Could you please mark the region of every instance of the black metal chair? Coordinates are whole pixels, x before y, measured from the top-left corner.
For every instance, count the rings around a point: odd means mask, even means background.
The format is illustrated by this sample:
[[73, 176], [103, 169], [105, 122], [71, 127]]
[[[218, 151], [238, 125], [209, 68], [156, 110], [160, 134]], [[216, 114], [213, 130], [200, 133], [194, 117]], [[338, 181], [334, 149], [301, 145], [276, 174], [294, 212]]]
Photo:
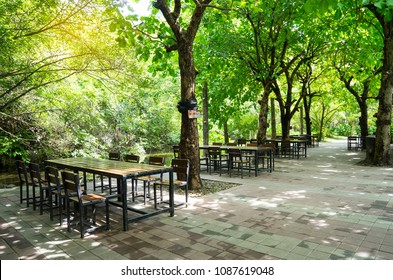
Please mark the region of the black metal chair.
[[229, 162], [228, 170], [231, 178], [233, 169], [237, 169], [240, 174], [241, 174], [241, 178], [243, 178], [243, 171], [244, 169], [248, 169], [249, 175], [250, 178], [251, 174], [251, 161], [250, 157], [243, 155], [241, 150], [232, 148], [228, 150]]
[[265, 159], [266, 161], [266, 169], [269, 170], [274, 170], [275, 166], [274, 155], [275, 149], [275, 145], [272, 143], [265, 143], [267, 144], [262, 144], [261, 147], [268, 148], [270, 149], [270, 153], [268, 152], [263, 152], [259, 157], [260, 160], [262, 160], [262, 168], [265, 168]]
[[28, 169], [26, 165], [23, 161], [19, 160], [16, 160], [16, 166], [18, 174], [19, 179], [20, 197], [20, 201], [21, 205], [25, 200], [26, 202], [26, 206], [29, 207], [30, 201], [31, 199], [32, 201], [32, 197], [30, 197], [30, 183], [28, 177]]
[[[62, 225], [62, 220], [63, 214], [65, 210], [65, 191], [62, 186], [60, 177], [58, 169], [50, 166], [45, 166], [45, 176], [50, 194], [49, 195], [49, 201], [50, 207], [49, 205], [50, 217], [51, 221], [53, 221], [53, 209], [58, 209], [58, 211], [60, 226]], [[53, 196], [56, 198], [53, 200]]]
[[[49, 209], [50, 207], [51, 200], [50, 196], [51, 194], [47, 184], [42, 178], [41, 175], [41, 170], [39, 165], [35, 163], [29, 163], [29, 170], [32, 186], [32, 196], [33, 210], [36, 210], [37, 206], [37, 202], [39, 201], [40, 213], [41, 216], [43, 213], [43, 208], [45, 204]], [[39, 195], [37, 196], [37, 191]]]
[[[77, 174], [67, 171], [63, 171], [61, 174], [66, 198], [67, 228], [69, 232], [72, 226], [71, 223], [71, 216], [70, 203], [74, 202], [76, 206], [74, 210], [74, 218], [79, 215], [79, 223], [81, 238], [83, 238], [86, 232], [91, 232], [97, 229], [102, 228], [109, 229], [109, 203], [107, 197], [96, 194], [90, 194], [82, 193], [79, 182], [79, 177]], [[105, 204], [105, 221], [101, 225], [97, 225], [96, 216], [96, 209], [99, 204]], [[87, 220], [87, 208], [92, 206], [92, 217], [91, 222]], [[85, 228], [88, 226], [90, 228]]]
[[[108, 190], [110, 195], [111, 195], [115, 192], [117, 192], [117, 186], [113, 186], [112, 181], [113, 180], [109, 177], [107, 178], [108, 182], [107, 184], [105, 181], [105, 180], [104, 176], [100, 175], [99, 176], [99, 185], [97, 185], [96, 174], [93, 174], [93, 188], [95, 192], [98, 189], [96, 188], [101, 188], [101, 193], [102, 193], [106, 190]], [[119, 152], [115, 151], [111, 151], [110, 153], [109, 151], [108, 158], [109, 160], [113, 160], [120, 161], [121, 157]]]
[[357, 136], [348, 136], [347, 139], [347, 146], [348, 150], [356, 150], [356, 151], [361, 147], [360, 142], [360, 138]]
[[[200, 171], [204, 171], [209, 172], [209, 161], [208, 152], [205, 150], [199, 150], [199, 157]], [[202, 169], [203, 165], [206, 168]]]
[[[126, 154], [124, 157], [124, 161], [126, 162], [135, 163], [139, 163], [140, 161], [140, 157], [139, 155], [131, 154]], [[134, 178], [133, 180], [132, 178], [131, 183], [131, 187], [133, 202], [134, 200], [134, 196], [135, 196], [134, 192], [135, 190], [135, 186], [137, 183]]]
[[[172, 162], [173, 172], [175, 176], [173, 183], [174, 188], [180, 187], [184, 188], [185, 194], [185, 202], [176, 204], [175, 207], [177, 207], [185, 204], [187, 207], [188, 201], [188, 187], [189, 171], [190, 165], [188, 159], [173, 159]], [[164, 202], [163, 197], [163, 187], [169, 188], [170, 184], [170, 180], [169, 179], [165, 180], [161, 180], [157, 182], [154, 182], [153, 186], [154, 190], [154, 207], [157, 208], [157, 187], [161, 188], [160, 189], [160, 203]]]
[[[132, 192], [133, 196], [133, 202], [138, 195], [137, 193], [138, 181], [142, 181], [143, 183], [143, 192], [144, 204], [146, 204], [147, 197], [151, 198], [150, 197], [150, 187], [151, 183], [153, 183], [157, 181], [162, 180], [162, 173], [159, 177], [155, 176], [144, 176], [135, 178], [135, 188]], [[165, 163], [165, 157], [159, 156], [150, 156], [148, 160], [148, 164], [151, 165], [163, 166]]]
[[208, 155], [209, 165], [209, 174], [211, 174], [212, 170], [217, 172], [218, 171], [220, 176], [221, 176], [222, 170], [223, 168], [228, 167], [228, 158], [226, 154], [223, 154], [220, 147], [216, 147], [210, 146], [212, 147], [209, 147], [207, 155]]

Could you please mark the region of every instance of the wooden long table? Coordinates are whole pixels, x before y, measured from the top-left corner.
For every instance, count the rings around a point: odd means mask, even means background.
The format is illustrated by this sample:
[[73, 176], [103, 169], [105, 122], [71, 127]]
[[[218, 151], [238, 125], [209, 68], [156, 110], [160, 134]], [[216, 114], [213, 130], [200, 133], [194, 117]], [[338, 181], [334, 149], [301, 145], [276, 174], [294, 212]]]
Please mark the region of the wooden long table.
[[[47, 165], [55, 166], [60, 169], [68, 169], [77, 172], [83, 172], [85, 184], [86, 187], [86, 173], [94, 174], [116, 178], [118, 182], [118, 187], [119, 197], [118, 201], [114, 201], [110, 200], [110, 204], [122, 207], [123, 215], [123, 227], [124, 231], [128, 230], [128, 223], [160, 214], [164, 212], [169, 212], [171, 217], [174, 216], [174, 197], [173, 174], [173, 168], [166, 166], [156, 166], [145, 164], [138, 164], [126, 162], [111, 160], [100, 159], [80, 157], [81, 158], [70, 158], [49, 160], [45, 161]], [[150, 212], [128, 206], [127, 193], [127, 180], [143, 176], [158, 174], [162, 174], [163, 173], [169, 173], [170, 186], [169, 189], [169, 207], [164, 209], [157, 210]], [[139, 216], [130, 218], [128, 217], [128, 210], [139, 214]]]
[[220, 148], [221, 151], [227, 151], [230, 149], [240, 149], [242, 152], [253, 153], [254, 162], [255, 168], [255, 176], [258, 176], [259, 156], [260, 155], [266, 152], [269, 156], [269, 169], [268, 169], [270, 173], [274, 170], [274, 153], [273, 149], [269, 147], [247, 146], [230, 146], [222, 145], [224, 146], [207, 145], [203, 145], [199, 147], [199, 148], [203, 150], [207, 150], [212, 147], [216, 147]]

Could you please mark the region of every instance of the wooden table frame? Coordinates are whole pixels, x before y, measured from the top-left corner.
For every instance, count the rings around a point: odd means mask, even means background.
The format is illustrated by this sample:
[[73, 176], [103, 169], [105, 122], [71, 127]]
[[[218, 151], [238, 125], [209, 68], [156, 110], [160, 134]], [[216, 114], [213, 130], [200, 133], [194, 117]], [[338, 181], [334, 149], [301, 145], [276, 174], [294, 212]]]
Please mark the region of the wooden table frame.
[[[68, 169], [77, 172], [83, 172], [84, 176], [84, 182], [86, 187], [86, 173], [88, 173], [116, 178], [118, 182], [118, 191], [120, 195], [117, 201], [110, 200], [110, 204], [121, 207], [123, 211], [123, 230], [128, 231], [128, 223], [139, 220], [160, 214], [164, 212], [169, 212], [172, 218], [174, 215], [174, 196], [173, 173], [173, 168], [166, 166], [156, 166], [145, 164], [139, 164], [120, 161], [90, 158], [81, 157], [79, 158], [71, 158], [48, 160], [44, 163], [48, 165], [54, 166], [60, 169]], [[157, 210], [153, 212], [148, 212], [128, 206], [127, 195], [127, 180], [143, 176], [158, 174], [162, 174], [163, 173], [169, 173], [170, 186], [169, 189], [169, 207], [164, 209]], [[130, 219], [128, 216], [128, 211], [132, 211], [141, 215]]]

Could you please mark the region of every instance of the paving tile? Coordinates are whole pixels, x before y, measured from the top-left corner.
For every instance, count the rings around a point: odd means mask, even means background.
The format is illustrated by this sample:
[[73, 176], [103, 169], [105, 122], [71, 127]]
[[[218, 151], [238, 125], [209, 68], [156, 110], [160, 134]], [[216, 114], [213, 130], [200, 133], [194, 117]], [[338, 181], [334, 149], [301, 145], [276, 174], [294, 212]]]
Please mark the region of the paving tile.
[[[50, 259], [54, 260], [77, 259], [117, 259], [164, 260], [199, 259], [236, 260], [256, 259], [269, 260], [285, 259], [302, 260], [326, 260], [351, 259], [357, 260], [393, 259], [393, 188], [386, 188], [386, 182], [393, 181], [393, 168], [357, 166], [353, 156], [347, 155], [345, 142], [336, 141], [332, 143], [322, 143], [320, 148], [309, 149], [309, 158], [296, 160], [277, 159], [275, 173], [243, 178], [202, 174], [206, 179], [223, 180], [241, 184], [235, 188], [191, 200], [190, 207], [176, 209], [176, 216], [161, 215], [133, 223], [127, 232], [122, 231], [120, 208], [111, 209], [111, 227], [109, 231], [98, 231], [80, 240], [78, 231], [67, 232], [65, 225], [59, 226], [57, 221], [50, 221], [47, 213], [42, 214], [19, 204], [18, 188], [0, 189], [0, 259]], [[358, 151], [356, 157], [363, 158], [363, 152]]]

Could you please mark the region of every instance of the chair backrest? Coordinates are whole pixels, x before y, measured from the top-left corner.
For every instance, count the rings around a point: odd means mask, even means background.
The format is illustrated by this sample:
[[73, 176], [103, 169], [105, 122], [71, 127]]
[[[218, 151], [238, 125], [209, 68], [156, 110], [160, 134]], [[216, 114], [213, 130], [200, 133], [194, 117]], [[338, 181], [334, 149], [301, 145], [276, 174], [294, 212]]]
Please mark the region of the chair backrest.
[[23, 186], [23, 184], [27, 184], [29, 183], [28, 178], [27, 168], [25, 163], [23, 161], [19, 160], [16, 161], [16, 166], [20, 183], [20, 186]]
[[72, 172], [68, 171], [62, 171], [61, 173], [63, 185], [64, 189], [65, 189], [65, 193], [67, 197], [73, 196], [77, 196], [80, 201], [82, 195], [81, 192], [79, 181], [79, 176], [76, 174]]
[[247, 140], [243, 138], [239, 138], [237, 141], [237, 145], [241, 146], [245, 146], [247, 144]]
[[222, 142], [213, 142], [212, 145], [215, 146], [222, 146]]
[[208, 157], [211, 158], [216, 158], [220, 156], [221, 152], [219, 147], [209, 147], [208, 152]]
[[258, 146], [257, 143], [248, 143], [247, 146], [250, 147], [257, 147]]
[[232, 160], [237, 160], [242, 158], [242, 153], [240, 149], [238, 149], [232, 148], [228, 150], [229, 159]]
[[60, 182], [58, 169], [50, 166], [46, 166], [45, 169], [45, 177], [49, 188], [55, 188], [60, 192], [61, 185]]
[[264, 143], [266, 144], [262, 144], [261, 147], [268, 147], [273, 149], [274, 151], [275, 147], [275, 144], [273, 143]]
[[119, 162], [120, 158], [120, 153], [118, 152], [109, 152], [109, 159], [112, 160], [118, 160]]
[[132, 154], [128, 154], [124, 156], [124, 161], [132, 163], [139, 163], [140, 159], [140, 157], [141, 156]]
[[40, 167], [38, 164], [34, 163], [29, 163], [29, 168], [32, 185], [35, 187], [37, 186], [40, 188], [42, 187], [41, 182], [42, 182], [41, 175]]
[[177, 180], [188, 182], [189, 174], [189, 160], [187, 159], [174, 159], [172, 160], [172, 164], [173, 172], [177, 174], [176, 175]]
[[163, 166], [165, 162], [165, 157], [157, 156], [150, 156], [148, 162], [148, 164], [152, 165], [156, 165]]

